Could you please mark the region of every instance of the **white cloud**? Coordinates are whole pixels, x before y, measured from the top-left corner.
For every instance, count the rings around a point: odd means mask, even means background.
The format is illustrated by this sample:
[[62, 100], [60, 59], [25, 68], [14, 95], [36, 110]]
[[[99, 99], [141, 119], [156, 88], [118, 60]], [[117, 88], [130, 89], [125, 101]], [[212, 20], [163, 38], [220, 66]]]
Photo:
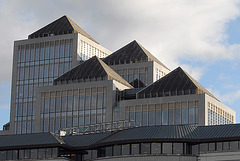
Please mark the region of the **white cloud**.
[[[174, 0], [170, 1], [162, 0], [155, 0], [145, 1], [133, 0], [129, 1], [125, 0], [119, 1], [106, 0], [96, 1], [79, 1], [55, 0], [51, 1], [43, 0], [39, 1], [25, 0], [20, 1], [16, 0], [9, 1], [3, 0], [0, 4], [0, 10], [1, 28], [0, 33], [1, 37], [0, 46], [0, 62], [1, 66], [0, 73], [1, 77], [0, 81], [10, 81], [11, 75], [12, 52], [14, 40], [26, 38], [31, 33], [58, 18], [66, 14], [84, 29], [101, 44], [112, 51], [116, 50], [135, 39], [139, 42], [157, 57], [165, 64], [172, 69], [182, 64], [178, 58], [189, 60], [202, 61], [209, 62], [226, 59], [231, 60], [239, 59], [240, 44], [228, 45], [227, 40], [226, 29], [229, 22], [240, 15], [239, 8], [239, 1], [233, 0], [221, 0], [215, 1], [203, 0], [199, 1], [191, 0]], [[194, 78], [199, 79], [204, 71], [204, 67], [194, 67], [184, 65], [187, 71], [194, 75]]]
[[[210, 88], [208, 88], [209, 91], [222, 102], [228, 104], [228, 105], [232, 105], [237, 102], [240, 102], [240, 90], [236, 90], [226, 93], [222, 94], [219, 90], [215, 90]], [[236, 106], [234, 109], [238, 109]]]

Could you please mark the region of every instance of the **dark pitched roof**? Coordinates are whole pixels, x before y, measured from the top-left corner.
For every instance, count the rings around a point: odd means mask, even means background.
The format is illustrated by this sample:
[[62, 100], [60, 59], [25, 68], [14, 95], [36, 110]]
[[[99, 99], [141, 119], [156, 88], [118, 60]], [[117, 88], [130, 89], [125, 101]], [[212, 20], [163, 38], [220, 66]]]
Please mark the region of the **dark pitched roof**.
[[54, 147], [54, 146], [65, 147], [75, 149], [86, 149], [95, 148], [99, 146], [118, 144], [138, 143], [145, 142], [173, 142], [175, 141], [180, 142], [199, 143], [219, 141], [232, 141], [240, 139], [240, 124], [232, 124], [228, 125], [221, 125], [205, 126], [183, 125], [162, 125], [150, 126], [131, 128], [114, 132], [109, 132], [93, 134], [77, 135], [73, 135], [60, 137], [50, 133], [37, 133], [33, 134], [11, 135], [4, 135], [0, 136], [0, 150], [12, 149], [27, 148]]
[[102, 60], [106, 63], [106, 64], [111, 65], [121, 64], [133, 62], [151, 61], [154, 61], [160, 64], [166, 68], [168, 69], [165, 65], [156, 58], [148, 51], [141, 45], [135, 40], [120, 49], [116, 51], [107, 57]]
[[[137, 93], [138, 97], [139, 98], [143, 98], [143, 95], [145, 95], [145, 97], [155, 97], [162, 97], [162, 96], [165, 92], [169, 92], [171, 93], [170, 95], [181, 95], [184, 93], [178, 94], [178, 90], [180, 92], [184, 91], [182, 92], [188, 91], [189, 93], [187, 94], [196, 94], [198, 90], [200, 90], [204, 93], [205, 93], [214, 98], [217, 99], [217, 98], [212, 95], [209, 91], [202, 86], [193, 78], [186, 72], [180, 67], [177, 68], [160, 79], [142, 90]], [[173, 94], [175, 92], [177, 93], [175, 94]]]
[[34, 133], [36, 134], [31, 134], [13, 135], [6, 135], [0, 136], [0, 149], [6, 149], [6, 147], [11, 148], [20, 148], [36, 146], [40, 147], [45, 146], [58, 146], [62, 144], [64, 144], [63, 143], [59, 137], [51, 133]]
[[119, 75], [107, 65], [100, 59], [96, 56], [95, 56], [93, 57], [81, 64], [67, 72], [62, 75], [54, 80], [54, 84], [57, 84], [58, 81], [62, 82], [63, 81], [75, 80], [84, 79], [89, 79], [94, 78], [92, 79], [107, 77], [106, 79], [109, 80], [115, 80], [131, 88], [133, 87]]
[[74, 147], [86, 147], [91, 146], [93, 145], [112, 134], [113, 133], [107, 132], [105, 133], [94, 134], [82, 135], [78, 135], [68, 136], [62, 137], [63, 139], [69, 146]]
[[208, 126], [202, 126], [198, 127], [199, 133], [198, 139], [221, 139], [226, 138], [224, 139], [235, 138], [240, 137], [240, 124], [228, 124], [230, 125], [226, 125]]
[[131, 85], [135, 88], [142, 88], [147, 86], [140, 80], [136, 78], [136, 79], [129, 83]]
[[44, 27], [33, 33], [28, 36], [29, 39], [34, 38], [49, 36], [52, 34], [57, 35], [67, 34], [72, 33], [79, 33], [84, 36], [97, 43], [99, 43], [91, 37], [91, 36], [82, 29], [75, 23], [69, 18], [66, 16], [64, 16], [60, 18], [51, 23]]
[[174, 125], [176, 126], [149, 126], [133, 128], [120, 131], [119, 131], [112, 135], [104, 139], [97, 144], [103, 144], [108, 143], [115, 144], [126, 143], [135, 142], [139, 142], [139, 140], [161, 140], [168, 141], [166, 140], [187, 139], [198, 139], [197, 126], [190, 126], [178, 125], [180, 126]]

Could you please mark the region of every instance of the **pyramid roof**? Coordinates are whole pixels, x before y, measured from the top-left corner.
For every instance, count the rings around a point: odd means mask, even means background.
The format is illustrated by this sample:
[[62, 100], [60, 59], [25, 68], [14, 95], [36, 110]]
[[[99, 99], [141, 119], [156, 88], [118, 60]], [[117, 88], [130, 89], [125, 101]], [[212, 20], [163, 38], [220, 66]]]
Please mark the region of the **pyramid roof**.
[[[142, 98], [143, 95], [145, 95], [145, 97], [155, 96], [156, 97], [161, 97], [164, 93], [168, 92], [172, 93], [168, 95], [175, 95], [192, 94], [196, 94], [200, 92], [197, 91], [201, 91], [200, 93], [205, 93], [214, 98], [218, 100], [214, 95], [213, 95], [206, 89], [193, 78], [186, 72], [180, 67], [177, 68], [168, 74], [152, 84], [140, 91], [136, 94], [140, 97], [138, 98]], [[180, 92], [180, 94], [177, 93]], [[186, 91], [187, 93], [184, 92]]]
[[106, 77], [107, 80], [115, 80], [131, 88], [133, 87], [125, 80], [107, 65], [100, 59], [96, 56], [95, 56], [91, 58], [79, 65], [67, 72], [62, 75], [54, 80], [54, 84], [56, 84], [58, 81], [63, 82], [71, 80], [88, 79], [93, 79], [102, 78]]
[[109, 65], [124, 64], [124, 63], [137, 62], [150, 61], [154, 61], [158, 63], [168, 69], [166, 66], [155, 57], [147, 50], [140, 44], [135, 40], [120, 49], [116, 51], [107, 57], [103, 59], [104, 62]]
[[37, 31], [33, 33], [28, 36], [29, 39], [41, 37], [45, 37], [53, 35], [60, 35], [74, 33], [78, 33], [97, 43], [99, 43], [95, 40], [87, 33], [75, 23], [68, 17], [65, 15], [51, 23], [42, 28]]

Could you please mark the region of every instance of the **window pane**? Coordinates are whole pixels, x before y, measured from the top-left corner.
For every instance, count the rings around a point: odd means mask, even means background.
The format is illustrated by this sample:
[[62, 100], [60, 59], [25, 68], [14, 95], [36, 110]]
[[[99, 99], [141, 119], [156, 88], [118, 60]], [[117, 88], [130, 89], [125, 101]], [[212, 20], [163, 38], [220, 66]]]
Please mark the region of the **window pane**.
[[149, 111], [149, 125], [155, 125], [155, 111]]
[[231, 141], [230, 144], [230, 150], [238, 150], [238, 141]]
[[161, 152], [161, 143], [152, 143], [151, 146], [151, 154], [160, 154]]
[[222, 142], [217, 142], [217, 151], [222, 151]]
[[125, 144], [127, 145], [122, 145], [122, 155], [129, 155], [130, 153], [130, 144]]
[[114, 146], [113, 147], [113, 154], [114, 156], [118, 156], [121, 155], [121, 145], [116, 145]]
[[216, 150], [215, 145], [215, 143], [209, 143], [209, 151], [215, 151]]
[[162, 110], [162, 125], [168, 125], [168, 113], [167, 109], [163, 109], [165, 110]]
[[131, 147], [131, 154], [134, 155], [139, 154], [139, 144], [132, 144]]
[[162, 146], [163, 154], [172, 154], [172, 143], [163, 143]]
[[106, 156], [112, 156], [113, 153], [112, 146], [108, 147], [106, 147]]
[[203, 153], [207, 152], [208, 150], [208, 143], [203, 143], [201, 144], [200, 145], [200, 152]]
[[187, 108], [183, 108], [182, 111], [182, 124], [188, 124], [188, 109]]
[[175, 125], [180, 125], [181, 123], [181, 110], [182, 109], [179, 108], [175, 109], [175, 117], [174, 122], [175, 120]]
[[105, 157], [105, 153], [106, 149], [105, 148], [101, 148], [97, 150], [97, 157]]
[[174, 123], [174, 109], [169, 109], [169, 125], [173, 125]]
[[183, 154], [183, 143], [173, 143], [173, 154]]
[[37, 154], [38, 156], [37, 151], [38, 153], [37, 149], [31, 149], [31, 159], [37, 159]]
[[38, 158], [45, 158], [45, 149], [38, 149]]
[[150, 154], [150, 143], [141, 143], [141, 154]]
[[137, 112], [135, 113], [136, 117], [136, 126], [141, 126], [141, 112]]
[[223, 150], [229, 150], [230, 146], [229, 148], [229, 142], [223, 142]]
[[195, 108], [189, 108], [189, 124], [194, 124], [195, 122], [195, 112], [194, 114]]
[[142, 119], [143, 123], [142, 121], [143, 126], [147, 126], [148, 122], [148, 113], [149, 112], [145, 111], [143, 113], [143, 121]]
[[196, 145], [193, 145], [192, 148], [192, 154], [198, 155], [199, 152], [197, 151], [199, 150], [198, 147], [200, 146]]

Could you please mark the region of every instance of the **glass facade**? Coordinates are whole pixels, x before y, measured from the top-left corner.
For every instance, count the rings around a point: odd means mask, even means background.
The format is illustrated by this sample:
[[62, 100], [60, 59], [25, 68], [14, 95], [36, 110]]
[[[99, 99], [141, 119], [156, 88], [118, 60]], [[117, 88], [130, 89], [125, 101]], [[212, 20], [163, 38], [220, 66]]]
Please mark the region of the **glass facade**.
[[40, 43], [31, 44], [23, 45], [18, 46], [17, 76], [16, 89], [15, 119], [15, 133], [17, 134], [32, 133], [34, 129], [35, 111], [36, 89], [37, 87], [46, 86], [52, 85], [52, 81], [58, 76], [71, 69], [72, 65], [72, 39], [65, 39], [67, 40], [56, 41], [52, 41]]
[[148, 82], [148, 67], [142, 67], [140, 68], [130, 68], [118, 70], [115, 70], [117, 73], [129, 83], [133, 82], [136, 79], [138, 79], [139, 82], [138, 83], [139, 86], [134, 88], [142, 87], [139, 85], [141, 85], [140, 80], [146, 87], [149, 83]]
[[0, 160], [12, 160], [33, 159], [38, 159], [57, 158], [58, 156], [58, 148], [40, 148], [38, 149], [28, 149], [10, 150], [0, 151]]
[[[93, 159], [99, 157], [113, 156], [130, 155], [149, 155], [154, 154], [152, 155], [159, 154], [191, 154], [191, 151], [188, 149], [191, 149], [191, 145], [189, 145], [185, 143], [174, 143], [168, 142], [170, 143], [163, 142], [165, 143], [158, 142], [160, 143], [151, 142], [153, 143], [140, 143], [128, 144], [116, 145], [104, 147], [98, 148], [100, 149], [87, 150], [88, 154], [86, 154], [83, 156], [84, 160], [88, 160]], [[98, 153], [94, 155], [92, 154], [96, 152]]]
[[214, 125], [229, 124], [233, 124], [234, 120], [234, 116], [229, 113], [225, 111], [219, 107], [209, 102], [208, 103], [208, 125]]
[[64, 128], [73, 127], [78, 127], [87, 125], [98, 124], [105, 122], [106, 104], [106, 87], [96, 87], [92, 88], [87, 88], [71, 90], [63, 91], [54, 91], [43, 93], [41, 95], [41, 132], [55, 132], [60, 129]]
[[195, 101], [189, 101], [175, 102], [159, 104], [141, 105], [133, 106], [129, 106], [125, 107], [125, 119], [129, 121], [134, 121], [136, 126], [141, 126], [162, 125], [198, 125], [198, 102], [197, 100]]

